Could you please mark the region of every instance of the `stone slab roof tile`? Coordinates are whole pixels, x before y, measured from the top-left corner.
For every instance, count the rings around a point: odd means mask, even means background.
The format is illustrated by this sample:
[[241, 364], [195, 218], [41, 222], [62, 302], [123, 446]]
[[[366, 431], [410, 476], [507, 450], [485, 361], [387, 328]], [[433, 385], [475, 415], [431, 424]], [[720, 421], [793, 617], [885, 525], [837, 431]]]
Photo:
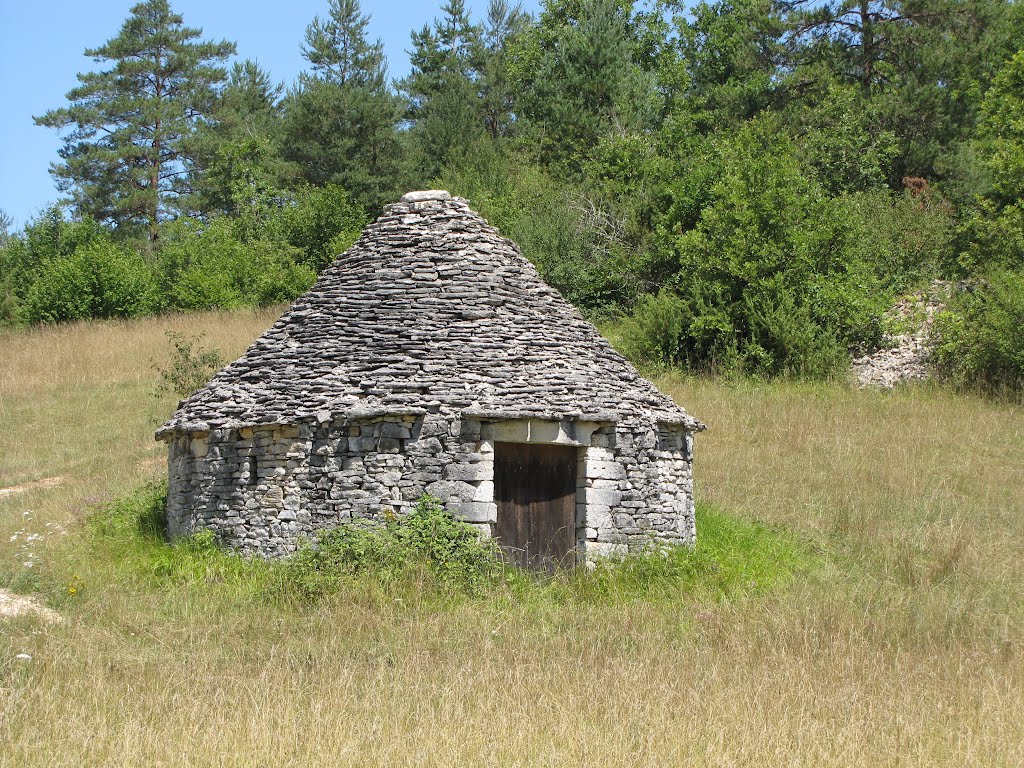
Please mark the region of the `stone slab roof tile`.
[[222, 369], [205, 387], [187, 399], [157, 433], [158, 437], [177, 431], [197, 431], [330, 418], [365, 412], [405, 411], [423, 401], [437, 403], [442, 411], [570, 417], [598, 413], [607, 419], [657, 421], [699, 429], [703, 426], [643, 377], [556, 291], [545, 284], [520, 250], [468, 206], [466, 201], [437, 190], [407, 194], [362, 233], [358, 241], [321, 274], [313, 288], [301, 297], [239, 359]]

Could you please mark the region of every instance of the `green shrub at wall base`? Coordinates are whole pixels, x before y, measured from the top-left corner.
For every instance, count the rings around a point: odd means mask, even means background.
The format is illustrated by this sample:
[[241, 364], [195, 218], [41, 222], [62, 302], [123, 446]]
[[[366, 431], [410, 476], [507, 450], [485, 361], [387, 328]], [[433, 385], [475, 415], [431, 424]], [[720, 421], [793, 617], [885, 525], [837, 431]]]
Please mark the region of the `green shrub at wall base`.
[[407, 576], [412, 570], [422, 569], [431, 574], [439, 587], [445, 590], [475, 591], [499, 573], [501, 565], [493, 540], [481, 539], [471, 526], [455, 519], [434, 496], [422, 496], [411, 514], [389, 515], [383, 525], [349, 523], [320, 533], [314, 546], [306, 546], [285, 562], [286, 583], [307, 597], [317, 597], [336, 590], [345, 579], [358, 575], [367, 576], [380, 582], [392, 582]]

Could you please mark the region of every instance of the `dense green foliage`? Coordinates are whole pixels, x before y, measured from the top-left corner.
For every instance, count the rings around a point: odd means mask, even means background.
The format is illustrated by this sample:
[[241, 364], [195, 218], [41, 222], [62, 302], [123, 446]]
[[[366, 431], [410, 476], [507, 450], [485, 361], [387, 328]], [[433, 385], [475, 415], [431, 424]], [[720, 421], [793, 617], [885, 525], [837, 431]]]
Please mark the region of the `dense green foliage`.
[[160, 298], [154, 278], [140, 254], [130, 248], [101, 238], [77, 249], [66, 258], [49, 259], [39, 270], [25, 299], [25, 314], [31, 322], [67, 321], [91, 318], [133, 317], [151, 313], [160, 306]]
[[936, 362], [942, 372], [960, 384], [975, 385], [998, 392], [1019, 392], [1024, 390], [1024, 272], [999, 269], [990, 273], [986, 279], [956, 294], [946, 311], [938, 317], [939, 340], [935, 350]]
[[382, 525], [351, 523], [324, 531], [318, 537], [315, 544], [306, 546], [288, 560], [285, 575], [305, 596], [316, 597], [337, 590], [344, 579], [367, 573], [377, 580], [391, 581], [408, 576], [411, 570], [421, 569], [429, 573], [442, 586], [475, 590], [494, 580], [502, 568], [494, 542], [481, 539], [473, 527], [452, 517], [435, 497], [423, 496], [409, 515], [388, 515]]
[[[507, 0], [492, 0], [482, 21], [475, 20], [462, 0], [446, 0], [433, 23], [411, 33], [410, 73], [392, 86], [380, 42], [367, 37], [369, 19], [356, 0], [330, 0], [297, 44], [310, 67], [287, 93], [252, 61], [219, 68], [231, 44], [202, 43], [163, 0], [137, 4], [118, 37], [90, 53], [114, 63], [113, 70], [84, 74], [67, 107], [46, 113], [41, 123], [74, 129], [54, 172], [71, 196], [69, 222], [56, 208], [0, 242], [0, 323], [32, 322], [216, 306], [245, 306], [286, 300], [304, 288], [381, 208], [407, 188], [441, 186], [464, 196], [521, 246], [545, 278], [590, 317], [621, 318], [624, 343], [637, 358], [690, 369], [825, 378], [882, 341], [882, 313], [896, 298], [937, 278], [983, 280], [985, 288], [952, 302], [938, 341], [947, 369], [957, 346], [1002, 333], [983, 296], [1012, 298], [1024, 269], [1024, 50], [1024, 11], [1012, 0], [834, 0], [710, 0], [693, 6], [674, 0], [546, 0], [535, 19]], [[112, 95], [101, 88], [119, 73], [148, 73], [147, 51], [167, 40], [190, 85], [158, 100], [146, 87]], [[143, 125], [118, 115], [126, 99], [167, 115], [166, 183], [145, 181], [157, 158], [138, 146]], [[1011, 343], [990, 345], [991, 361], [957, 365], [956, 380], [992, 384], [988, 370], [1014, 370]], [[81, 132], [103, 120], [125, 126], [97, 141]], [[133, 187], [115, 168], [127, 157], [139, 157]]]

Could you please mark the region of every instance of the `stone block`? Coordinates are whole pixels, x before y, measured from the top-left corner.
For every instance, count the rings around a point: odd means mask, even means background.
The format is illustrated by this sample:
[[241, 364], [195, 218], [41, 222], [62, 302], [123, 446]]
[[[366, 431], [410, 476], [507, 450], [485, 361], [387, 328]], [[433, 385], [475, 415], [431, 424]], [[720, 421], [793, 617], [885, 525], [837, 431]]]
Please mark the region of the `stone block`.
[[379, 425], [379, 436], [384, 438], [407, 439], [411, 438], [411, 431], [408, 426], [402, 424], [391, 422], [385, 422]]
[[443, 449], [441, 442], [435, 437], [423, 437], [411, 443], [408, 443], [406, 447], [408, 453], [415, 455], [432, 455], [441, 453]]
[[615, 461], [603, 460], [595, 460], [588, 456], [585, 470], [587, 478], [620, 480], [626, 478], [625, 468], [619, 463]]
[[610, 489], [586, 488], [581, 492], [583, 496], [584, 501], [588, 506], [595, 505], [611, 507], [620, 503], [622, 494], [621, 491]]
[[376, 450], [378, 442], [377, 438], [370, 436], [354, 436], [349, 438], [349, 449], [354, 452], [363, 453], [368, 453]]
[[382, 484], [386, 486], [392, 486], [396, 484], [400, 481], [402, 476], [400, 472], [391, 470], [393, 471], [384, 472], [377, 476], [377, 480]]
[[471, 501], [475, 495], [476, 491], [476, 487], [468, 482], [448, 480], [440, 480], [427, 485], [426, 489], [428, 493], [440, 499], [445, 502], [456, 500]]
[[427, 415], [424, 419], [420, 433], [421, 437], [434, 437], [448, 433], [449, 427], [447, 420], [442, 417], [435, 415]]
[[445, 480], [464, 481], [472, 481], [476, 482], [493, 479], [494, 470], [492, 462], [478, 462], [469, 464], [459, 463], [452, 464], [445, 468], [444, 473]]
[[492, 523], [496, 522], [497, 512], [497, 505], [493, 503], [483, 502], [471, 502], [463, 502], [452, 505], [455, 516], [464, 521], [474, 523]]
[[587, 527], [601, 529], [610, 529], [612, 526], [612, 518], [610, 510], [608, 507], [596, 505], [588, 505], [586, 511], [585, 520], [577, 520], [577, 525], [586, 525]]
[[594, 561], [602, 559], [620, 559], [624, 557], [628, 554], [628, 548], [625, 543], [606, 542], [598, 541], [588, 541], [585, 552], [587, 561]]
[[477, 487], [476, 492], [473, 497], [473, 501], [484, 502], [495, 502], [495, 489], [494, 482], [490, 480], [484, 480]]

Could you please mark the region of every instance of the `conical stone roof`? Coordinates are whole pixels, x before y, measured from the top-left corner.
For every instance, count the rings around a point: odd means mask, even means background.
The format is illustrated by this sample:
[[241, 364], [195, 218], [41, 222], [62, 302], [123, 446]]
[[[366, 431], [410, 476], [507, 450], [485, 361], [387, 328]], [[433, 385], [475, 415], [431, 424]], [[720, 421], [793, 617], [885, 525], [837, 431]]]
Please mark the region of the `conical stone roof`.
[[184, 401], [157, 435], [178, 431], [194, 431], [397, 413], [421, 413], [431, 409], [458, 415], [500, 418], [574, 418], [599, 421], [659, 421], [698, 429], [701, 425], [642, 376], [554, 289], [546, 285], [518, 248], [470, 208], [465, 200], [436, 191], [409, 193], [364, 231], [358, 241], [322, 273], [313, 288], [297, 300], [239, 359], [222, 369], [205, 387]]

